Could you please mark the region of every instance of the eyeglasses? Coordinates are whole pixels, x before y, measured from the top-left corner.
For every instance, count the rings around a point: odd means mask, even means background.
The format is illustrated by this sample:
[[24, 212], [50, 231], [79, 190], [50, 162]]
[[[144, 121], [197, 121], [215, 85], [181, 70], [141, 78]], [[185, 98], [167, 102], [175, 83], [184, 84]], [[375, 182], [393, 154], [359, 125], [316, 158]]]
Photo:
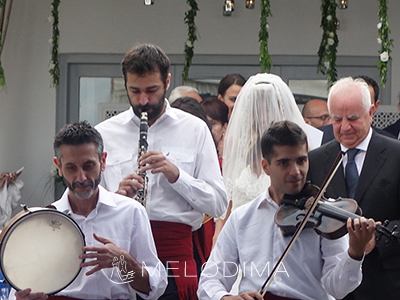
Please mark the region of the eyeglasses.
[[330, 118], [331, 118], [329, 114], [323, 114], [325, 115], [311, 117], [307, 117], [305, 118], [311, 119], [315, 118], [320, 119], [323, 121], [330, 120]]

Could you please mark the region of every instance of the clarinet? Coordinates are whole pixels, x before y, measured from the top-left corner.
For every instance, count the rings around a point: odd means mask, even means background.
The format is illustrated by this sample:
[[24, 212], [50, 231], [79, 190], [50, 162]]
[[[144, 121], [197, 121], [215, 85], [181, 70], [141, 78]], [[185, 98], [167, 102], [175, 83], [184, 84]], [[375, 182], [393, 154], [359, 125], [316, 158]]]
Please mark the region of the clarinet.
[[136, 174], [140, 175], [143, 179], [144, 180], [142, 189], [138, 189], [134, 199], [144, 206], [146, 206], [147, 190], [148, 177], [146, 176], [146, 172], [138, 172], [141, 167], [140, 163], [141, 156], [147, 152], [148, 144], [147, 140], [148, 126], [148, 115], [146, 111], [141, 112], [140, 126], [139, 135], [139, 140], [138, 155], [136, 169]]

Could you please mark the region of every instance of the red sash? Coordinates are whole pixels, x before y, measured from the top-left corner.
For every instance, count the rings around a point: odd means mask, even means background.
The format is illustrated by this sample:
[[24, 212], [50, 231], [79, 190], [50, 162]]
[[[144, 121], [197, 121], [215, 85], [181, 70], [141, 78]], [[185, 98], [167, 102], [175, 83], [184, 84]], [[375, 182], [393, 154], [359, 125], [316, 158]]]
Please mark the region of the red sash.
[[159, 259], [164, 263], [168, 262], [168, 266], [172, 271], [177, 286], [179, 298], [181, 300], [193, 300], [197, 299], [197, 295], [198, 281], [197, 277], [196, 264], [193, 256], [192, 227], [185, 224], [172, 222], [154, 221], [150, 221], [153, 235]]
[[206, 263], [210, 255], [212, 248], [212, 241], [215, 230], [215, 224], [213, 219], [211, 219], [202, 224], [202, 227], [197, 230], [193, 232], [193, 240], [194, 246], [196, 249], [202, 264]]

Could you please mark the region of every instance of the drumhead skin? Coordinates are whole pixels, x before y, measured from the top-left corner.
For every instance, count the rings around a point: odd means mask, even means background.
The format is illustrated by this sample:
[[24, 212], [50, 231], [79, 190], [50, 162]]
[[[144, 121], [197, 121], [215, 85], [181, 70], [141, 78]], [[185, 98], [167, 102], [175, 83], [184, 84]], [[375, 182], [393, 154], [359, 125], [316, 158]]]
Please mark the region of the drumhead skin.
[[15, 220], [11, 220], [9, 225], [4, 228], [1, 238], [0, 253], [0, 266], [6, 282], [16, 290], [22, 290], [28, 288], [32, 288], [32, 293], [39, 292], [43, 292], [49, 295], [55, 294], [69, 285], [78, 275], [81, 269], [80, 264], [83, 260], [79, 259], [79, 255], [83, 253], [82, 248], [85, 244], [84, 236], [76, 222], [67, 215], [59, 211], [51, 209], [39, 209], [25, 212]]

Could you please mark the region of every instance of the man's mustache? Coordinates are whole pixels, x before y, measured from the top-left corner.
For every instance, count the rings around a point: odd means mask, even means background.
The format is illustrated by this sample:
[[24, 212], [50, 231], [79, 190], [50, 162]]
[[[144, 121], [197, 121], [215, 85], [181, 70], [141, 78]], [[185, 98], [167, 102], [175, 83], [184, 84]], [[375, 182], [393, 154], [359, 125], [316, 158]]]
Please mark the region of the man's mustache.
[[94, 185], [94, 183], [93, 182], [89, 180], [86, 180], [82, 182], [73, 182], [72, 184], [72, 188], [75, 189], [77, 187], [85, 187], [89, 186], [93, 187]]

